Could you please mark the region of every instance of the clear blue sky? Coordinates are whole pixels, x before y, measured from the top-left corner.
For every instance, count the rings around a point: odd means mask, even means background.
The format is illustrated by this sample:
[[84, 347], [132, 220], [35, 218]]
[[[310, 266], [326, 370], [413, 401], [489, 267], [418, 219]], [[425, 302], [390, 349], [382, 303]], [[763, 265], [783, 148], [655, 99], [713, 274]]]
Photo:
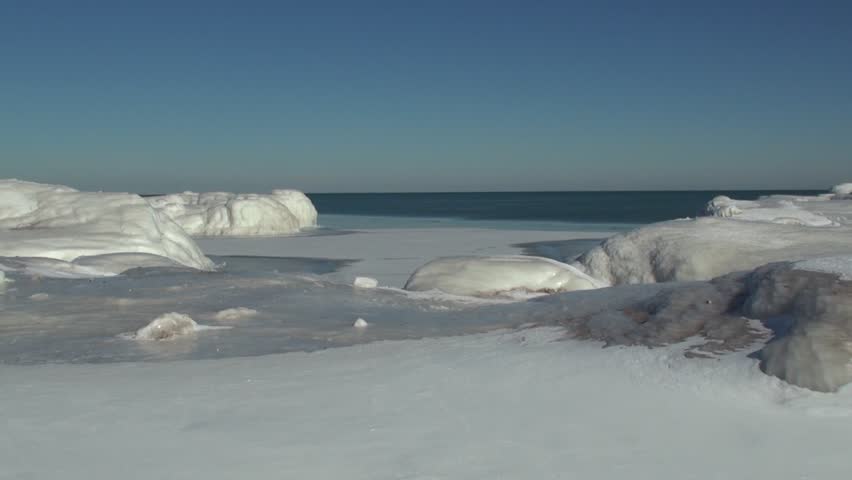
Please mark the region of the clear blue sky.
[[673, 2], [397, 1], [285, 2], [76, 1], [0, 0], [0, 176], [69, 184], [79, 188], [159, 192], [189, 189], [258, 191], [281, 185], [312, 191], [396, 191], [758, 188], [822, 188], [852, 178], [852, 8], [849, 2]]

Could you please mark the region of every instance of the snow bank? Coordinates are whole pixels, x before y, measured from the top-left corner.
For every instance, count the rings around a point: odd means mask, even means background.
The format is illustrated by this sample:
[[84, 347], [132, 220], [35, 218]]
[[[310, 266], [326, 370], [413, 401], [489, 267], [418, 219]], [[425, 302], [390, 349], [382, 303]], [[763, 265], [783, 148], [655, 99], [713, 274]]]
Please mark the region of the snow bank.
[[452, 294], [472, 296], [490, 296], [515, 291], [540, 292], [553, 292], [599, 288], [604, 286], [575, 267], [542, 257], [518, 256], [495, 256], [493, 257], [451, 257], [434, 260], [416, 270], [409, 279], [404, 288], [413, 291], [438, 290]]
[[[0, 255], [7, 257], [35, 257], [73, 263], [81, 258], [120, 253], [124, 267], [140, 266], [132, 260], [144, 260], [144, 264], [151, 263], [154, 256], [162, 259], [154, 263], [169, 263], [207, 270], [214, 267], [190, 237], [175, 223], [149, 206], [147, 202], [137, 195], [122, 193], [79, 192], [68, 187], [12, 180], [0, 180]], [[110, 257], [100, 257], [101, 268]], [[126, 254], [145, 254], [136, 257]]]
[[292, 234], [304, 228], [316, 225], [317, 212], [312, 203], [304, 193], [293, 190], [275, 190], [270, 194], [238, 194], [222, 192], [199, 193], [187, 192], [147, 198], [148, 202], [156, 209], [172, 219], [192, 236], [240, 236]]
[[842, 226], [828, 228], [757, 222], [746, 222], [720, 218], [705, 217], [693, 220], [677, 220], [654, 224], [623, 234], [616, 235], [581, 256], [575, 264], [589, 275], [609, 284], [642, 283], [693, 280], [707, 280], [730, 272], [750, 270], [770, 262], [800, 260], [817, 257], [848, 254], [852, 253], [852, 227]]
[[719, 196], [711, 200], [706, 207], [706, 213], [711, 216], [731, 218], [747, 221], [818, 226], [852, 225], [852, 183], [836, 185], [830, 193], [818, 196], [802, 196], [780, 195], [765, 196], [753, 201], [732, 199], [726, 196]]

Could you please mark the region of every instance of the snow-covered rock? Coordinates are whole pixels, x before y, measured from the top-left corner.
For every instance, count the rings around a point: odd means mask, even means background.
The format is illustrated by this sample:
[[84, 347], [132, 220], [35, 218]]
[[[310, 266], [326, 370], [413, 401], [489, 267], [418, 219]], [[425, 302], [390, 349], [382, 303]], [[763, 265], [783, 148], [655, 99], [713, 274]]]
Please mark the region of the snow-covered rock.
[[204, 270], [212, 269], [213, 265], [189, 236], [169, 218], [154, 209], [138, 195], [123, 193], [80, 192], [65, 186], [50, 185], [14, 180], [0, 180], [0, 257], [34, 257], [75, 263], [79, 258], [118, 254], [123, 255], [96, 259], [102, 269], [108, 260], [121, 261], [123, 268], [152, 264], [176, 264]]
[[736, 200], [726, 196], [717, 196], [708, 203], [705, 210], [708, 215], [747, 221], [818, 226], [852, 225], [852, 184], [841, 184], [833, 187], [831, 193], [817, 196], [774, 195], [762, 197], [757, 200]]
[[520, 256], [495, 256], [491, 257], [455, 257], [441, 258], [428, 263], [415, 271], [407, 282], [404, 288], [413, 291], [438, 290], [452, 294], [471, 296], [490, 296], [515, 291], [538, 292], [552, 292], [592, 289], [605, 286], [575, 267], [542, 257]]
[[770, 262], [803, 260], [808, 258], [852, 254], [852, 226], [838, 226], [829, 228], [758, 222], [746, 222], [720, 218], [706, 217], [692, 220], [676, 220], [654, 224], [612, 237], [581, 256], [574, 264], [590, 276], [608, 284], [645, 283], [710, 279], [730, 272], [750, 270]]
[[155, 209], [168, 216], [192, 236], [241, 236], [290, 234], [316, 225], [317, 211], [308, 197], [303, 192], [292, 190], [275, 190], [269, 194], [238, 194], [223, 192], [195, 193], [187, 192], [146, 198]]

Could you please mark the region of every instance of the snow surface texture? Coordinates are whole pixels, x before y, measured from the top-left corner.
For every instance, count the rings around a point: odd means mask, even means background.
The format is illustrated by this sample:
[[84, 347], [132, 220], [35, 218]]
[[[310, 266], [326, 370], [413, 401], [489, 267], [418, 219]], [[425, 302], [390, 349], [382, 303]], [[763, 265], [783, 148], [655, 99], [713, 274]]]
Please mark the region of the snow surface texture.
[[797, 269], [811, 271], [828, 273], [837, 275], [842, 279], [852, 281], [852, 254], [845, 256], [815, 258], [798, 262], [794, 265]]
[[711, 200], [705, 208], [708, 215], [748, 221], [816, 226], [852, 225], [852, 184], [847, 183], [835, 186], [830, 193], [818, 196], [800, 196], [780, 195], [766, 196], [754, 201], [732, 199], [726, 196], [719, 196]]
[[[114, 272], [118, 268], [157, 265], [180, 265], [209, 271], [213, 266], [190, 237], [175, 223], [149, 206], [145, 200], [134, 194], [80, 192], [65, 186], [49, 185], [13, 180], [0, 180], [0, 254], [4, 257], [28, 257], [35, 263], [45, 264], [51, 258], [60, 270], [108, 270]], [[111, 254], [121, 254], [113, 257], [103, 257]], [[49, 267], [42, 274], [50, 274]], [[26, 264], [27, 259], [16, 259]], [[92, 263], [98, 264], [90, 269]]]
[[684, 358], [681, 345], [654, 349], [627, 347], [602, 349], [593, 342], [561, 341], [556, 329], [533, 329], [517, 332], [370, 344], [315, 352], [203, 361], [21, 366], [0, 365], [0, 377], [7, 388], [0, 389], [0, 478], [113, 480], [119, 478], [205, 479], [268, 478], [375, 480], [406, 479], [606, 479], [663, 480], [848, 478], [849, 440], [852, 436], [852, 390], [829, 396], [796, 388], [763, 374], [744, 352], [709, 361]]
[[543, 293], [600, 288], [603, 284], [590, 277], [575, 267], [542, 257], [520, 256], [494, 256], [492, 257], [454, 257], [437, 259], [421, 267], [413, 273], [405, 286], [406, 290], [417, 291], [438, 290], [456, 295], [489, 296], [518, 291]]
[[296, 233], [304, 228], [316, 226], [317, 212], [312, 203], [304, 193], [293, 190], [275, 190], [270, 194], [238, 194], [222, 192], [198, 193], [188, 192], [147, 198], [148, 202], [156, 209], [171, 218], [189, 234], [195, 236], [235, 236], [280, 235]]
[[733, 271], [747, 271], [771, 262], [801, 260], [818, 257], [852, 254], [852, 226], [840, 226], [829, 228], [757, 222], [746, 222], [720, 218], [705, 217], [692, 220], [677, 220], [653, 224], [627, 233], [614, 236], [581, 256], [575, 264], [591, 276], [611, 285], [695, 280], [707, 280]]
[[244, 320], [256, 316], [259, 312], [256, 310], [244, 307], [237, 307], [223, 310], [216, 313], [215, 318], [218, 321], [226, 321], [224, 322]]

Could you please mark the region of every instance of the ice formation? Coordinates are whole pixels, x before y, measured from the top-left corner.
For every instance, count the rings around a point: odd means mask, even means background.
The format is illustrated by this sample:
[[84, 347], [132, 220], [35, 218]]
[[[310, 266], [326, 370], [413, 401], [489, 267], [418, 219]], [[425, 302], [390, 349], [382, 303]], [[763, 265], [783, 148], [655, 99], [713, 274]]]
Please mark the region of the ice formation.
[[852, 197], [852, 183], [843, 183], [834, 186], [831, 191], [835, 198]]
[[694, 280], [707, 280], [730, 272], [750, 270], [770, 262], [803, 260], [810, 258], [852, 253], [852, 226], [838, 226], [830, 228], [758, 222], [744, 222], [721, 218], [706, 217], [692, 220], [677, 220], [652, 224], [627, 233], [614, 236], [581, 256], [575, 264], [591, 276], [609, 284], [642, 283]]
[[[28, 257], [37, 264], [39, 259], [53, 259], [62, 269], [62, 262], [75, 264], [64, 268], [87, 270], [82, 257], [97, 257], [98, 268], [104, 269], [109, 259], [124, 267], [143, 266], [135, 262], [180, 265], [203, 270], [212, 269], [212, 264], [188, 235], [166, 216], [159, 213], [138, 195], [123, 193], [80, 192], [65, 186], [50, 185], [14, 180], [0, 180], [0, 254], [4, 257]], [[111, 257], [101, 257], [109, 254], [121, 254]]]
[[365, 328], [369, 326], [368, 322], [361, 318], [359, 318], [354, 322], [353, 327], [356, 328]]
[[240, 236], [292, 234], [302, 229], [316, 225], [317, 211], [308, 197], [303, 192], [292, 190], [275, 190], [269, 194], [238, 194], [223, 192], [195, 193], [189, 192], [147, 198], [148, 202], [156, 209], [172, 219], [192, 236]]
[[257, 315], [259, 311], [244, 307], [237, 307], [223, 310], [216, 312], [215, 319], [219, 321], [234, 321], [241, 320], [253, 317]]
[[188, 315], [172, 312], [160, 316], [144, 327], [136, 331], [132, 338], [137, 340], [148, 341], [153, 341], [170, 340], [193, 334], [198, 330], [198, 324]]
[[711, 200], [706, 207], [706, 213], [711, 216], [731, 218], [739, 220], [812, 226], [852, 225], [852, 197], [850, 193], [852, 184], [841, 184], [832, 188], [831, 193], [817, 196], [774, 195], [762, 197], [757, 200], [737, 200], [724, 196], [719, 196]]
[[542, 257], [520, 256], [494, 256], [492, 257], [455, 257], [441, 258], [428, 263], [414, 272], [405, 285], [405, 289], [414, 291], [437, 290], [452, 294], [474, 296], [487, 296], [516, 291], [539, 292], [553, 292], [599, 288], [604, 285], [575, 267]]
[[371, 288], [375, 288], [378, 286], [378, 282], [376, 279], [368, 277], [356, 277], [352, 285], [357, 288], [364, 288], [368, 289]]

